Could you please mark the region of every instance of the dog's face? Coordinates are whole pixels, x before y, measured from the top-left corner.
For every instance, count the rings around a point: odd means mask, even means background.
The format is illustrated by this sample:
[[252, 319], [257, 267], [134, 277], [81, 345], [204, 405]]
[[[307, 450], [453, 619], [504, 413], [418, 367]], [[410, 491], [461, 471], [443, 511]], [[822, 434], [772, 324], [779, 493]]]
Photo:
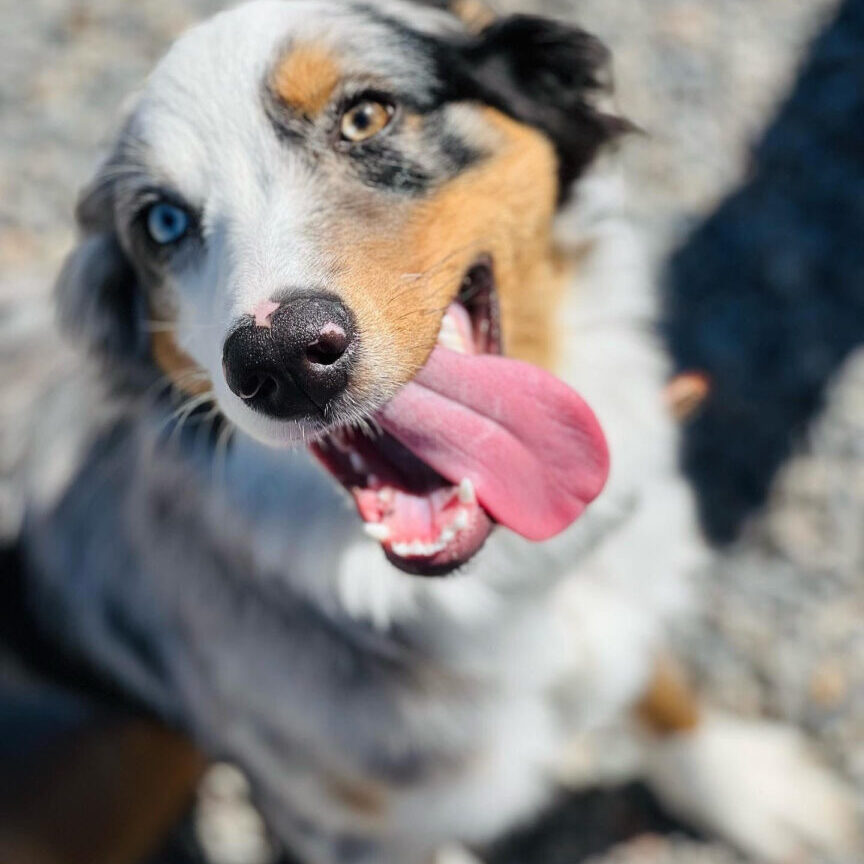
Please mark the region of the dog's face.
[[[533, 18], [507, 18], [474, 35], [450, 14], [400, 2], [351, 3], [334, 0], [262, 0], [218, 16], [183, 37], [157, 68], [136, 101], [112, 156], [82, 199], [78, 214], [86, 234], [60, 280], [60, 302], [66, 321], [110, 357], [155, 364], [187, 393], [211, 394], [225, 416], [242, 430], [272, 445], [316, 439], [368, 420], [415, 375], [438, 341], [475, 352], [501, 352], [542, 365], [553, 363], [559, 279], [550, 225], [567, 186], [622, 124], [592, 107], [591, 97], [603, 87], [606, 53], [585, 33]], [[351, 466], [327, 465], [349, 487]], [[449, 555], [445, 570], [465, 557]], [[343, 455], [352, 443], [339, 436]]]

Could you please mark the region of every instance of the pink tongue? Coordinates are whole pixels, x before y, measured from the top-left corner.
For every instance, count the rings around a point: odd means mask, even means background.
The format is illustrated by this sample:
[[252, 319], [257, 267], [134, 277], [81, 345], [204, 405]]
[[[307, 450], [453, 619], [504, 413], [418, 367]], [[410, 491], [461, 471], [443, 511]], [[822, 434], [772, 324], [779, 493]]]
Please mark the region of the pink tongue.
[[575, 392], [555, 377], [537, 367], [500, 356], [463, 354], [436, 346], [426, 366], [380, 412], [379, 419], [383, 427], [413, 453], [456, 486], [465, 476], [473, 482], [479, 502], [495, 520], [530, 540], [546, 540], [568, 527], [600, 492], [608, 475], [609, 460], [605, 439], [593, 412]]

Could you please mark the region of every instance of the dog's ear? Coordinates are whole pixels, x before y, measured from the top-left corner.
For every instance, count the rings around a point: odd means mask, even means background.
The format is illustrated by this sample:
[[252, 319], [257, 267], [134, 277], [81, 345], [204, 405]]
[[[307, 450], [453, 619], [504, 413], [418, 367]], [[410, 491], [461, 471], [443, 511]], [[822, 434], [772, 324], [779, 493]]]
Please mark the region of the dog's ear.
[[636, 127], [624, 119], [604, 111], [600, 104], [610, 96], [612, 87], [610, 52], [597, 38], [578, 28], [535, 16], [515, 15], [493, 21], [462, 48], [464, 74], [470, 75], [481, 99], [525, 123], [537, 127], [551, 139], [558, 153], [562, 195], [595, 157], [603, 146]]
[[77, 220], [81, 234], [78, 244], [67, 257], [55, 286], [55, 294], [61, 327], [76, 340], [85, 344], [89, 351], [112, 360], [128, 359], [139, 355], [144, 345], [142, 337], [142, 297], [135, 271], [120, 242], [115, 225], [113, 185], [110, 179], [110, 166], [106, 165], [95, 179], [81, 194], [76, 211]]

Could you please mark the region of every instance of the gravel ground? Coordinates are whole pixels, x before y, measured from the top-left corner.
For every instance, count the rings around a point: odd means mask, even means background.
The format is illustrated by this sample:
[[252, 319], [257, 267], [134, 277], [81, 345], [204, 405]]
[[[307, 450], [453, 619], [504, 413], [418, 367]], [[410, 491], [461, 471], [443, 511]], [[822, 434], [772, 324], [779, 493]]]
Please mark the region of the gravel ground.
[[[789, 719], [802, 725], [864, 794], [864, 533], [864, 357], [854, 357], [836, 383], [829, 406], [800, 453], [780, 476], [769, 507], [737, 546], [719, 559], [708, 581], [710, 617], [706, 626], [679, 633], [682, 651], [692, 659], [694, 675], [713, 701], [737, 710]], [[222, 5], [208, 0], [90, 0], [30, 0], [22, 4], [5, 0], [0, 3], [0, 351], [4, 385], [0, 395], [0, 531], [15, 525], [14, 491], [2, 484], [2, 473], [15, 459], [21, 438], [20, 409], [36, 380], [60, 360], [31, 337], [50, 316], [47, 292], [62, 255], [71, 242], [71, 211], [76, 187], [89, 176], [122, 101], [169, 42], [184, 26]], [[636, 212], [656, 249], [662, 254], [746, 171], [746, 148], [770, 118], [771, 109], [787, 85], [806, 42], [836, 6], [833, 0], [522, 0], [500, 0], [498, 8], [537, 8], [575, 19], [605, 38], [615, 52], [620, 107], [649, 134], [627, 148]], [[727, 849], [678, 833], [649, 807], [641, 792], [590, 800], [592, 825], [624, 806], [634, 830], [607, 830], [609, 842], [629, 836], [612, 849], [580, 851], [593, 864], [733, 864], [740, 859]], [[535, 837], [533, 860], [553, 861], [539, 855]]]

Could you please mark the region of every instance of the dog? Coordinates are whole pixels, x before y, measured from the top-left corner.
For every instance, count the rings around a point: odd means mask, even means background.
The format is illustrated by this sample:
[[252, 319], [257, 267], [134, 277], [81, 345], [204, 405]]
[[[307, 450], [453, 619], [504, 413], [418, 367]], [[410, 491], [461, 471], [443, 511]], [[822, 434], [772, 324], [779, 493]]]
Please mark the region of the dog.
[[[661, 398], [666, 372], [643, 253], [604, 153], [631, 128], [611, 107], [608, 51], [582, 30], [527, 15], [492, 19], [472, 6], [451, 10], [392, 0], [255, 0], [209, 19], [180, 38], [133, 99], [113, 149], [77, 207], [82, 236], [57, 281], [60, 323], [89, 360], [41, 406], [21, 545], [28, 609], [46, 641], [214, 757], [240, 766], [272, 831], [303, 861], [325, 864], [427, 864], [469, 854], [535, 814], [561, 785], [581, 783], [590, 734], [620, 722], [632, 726], [642, 773], [668, 808], [759, 858], [780, 863], [817, 849], [852, 860], [858, 840], [852, 799], [790, 728], [723, 715], [701, 705], [667, 650], [666, 627], [698, 606], [698, 571], [705, 557], [687, 487], [676, 469], [676, 427]], [[168, 793], [151, 797], [147, 834], [166, 822], [178, 789], [191, 788], [202, 768], [172, 733], [137, 732], [135, 765], [160, 766]], [[134, 860], [144, 845], [129, 841], [105, 860]]]

